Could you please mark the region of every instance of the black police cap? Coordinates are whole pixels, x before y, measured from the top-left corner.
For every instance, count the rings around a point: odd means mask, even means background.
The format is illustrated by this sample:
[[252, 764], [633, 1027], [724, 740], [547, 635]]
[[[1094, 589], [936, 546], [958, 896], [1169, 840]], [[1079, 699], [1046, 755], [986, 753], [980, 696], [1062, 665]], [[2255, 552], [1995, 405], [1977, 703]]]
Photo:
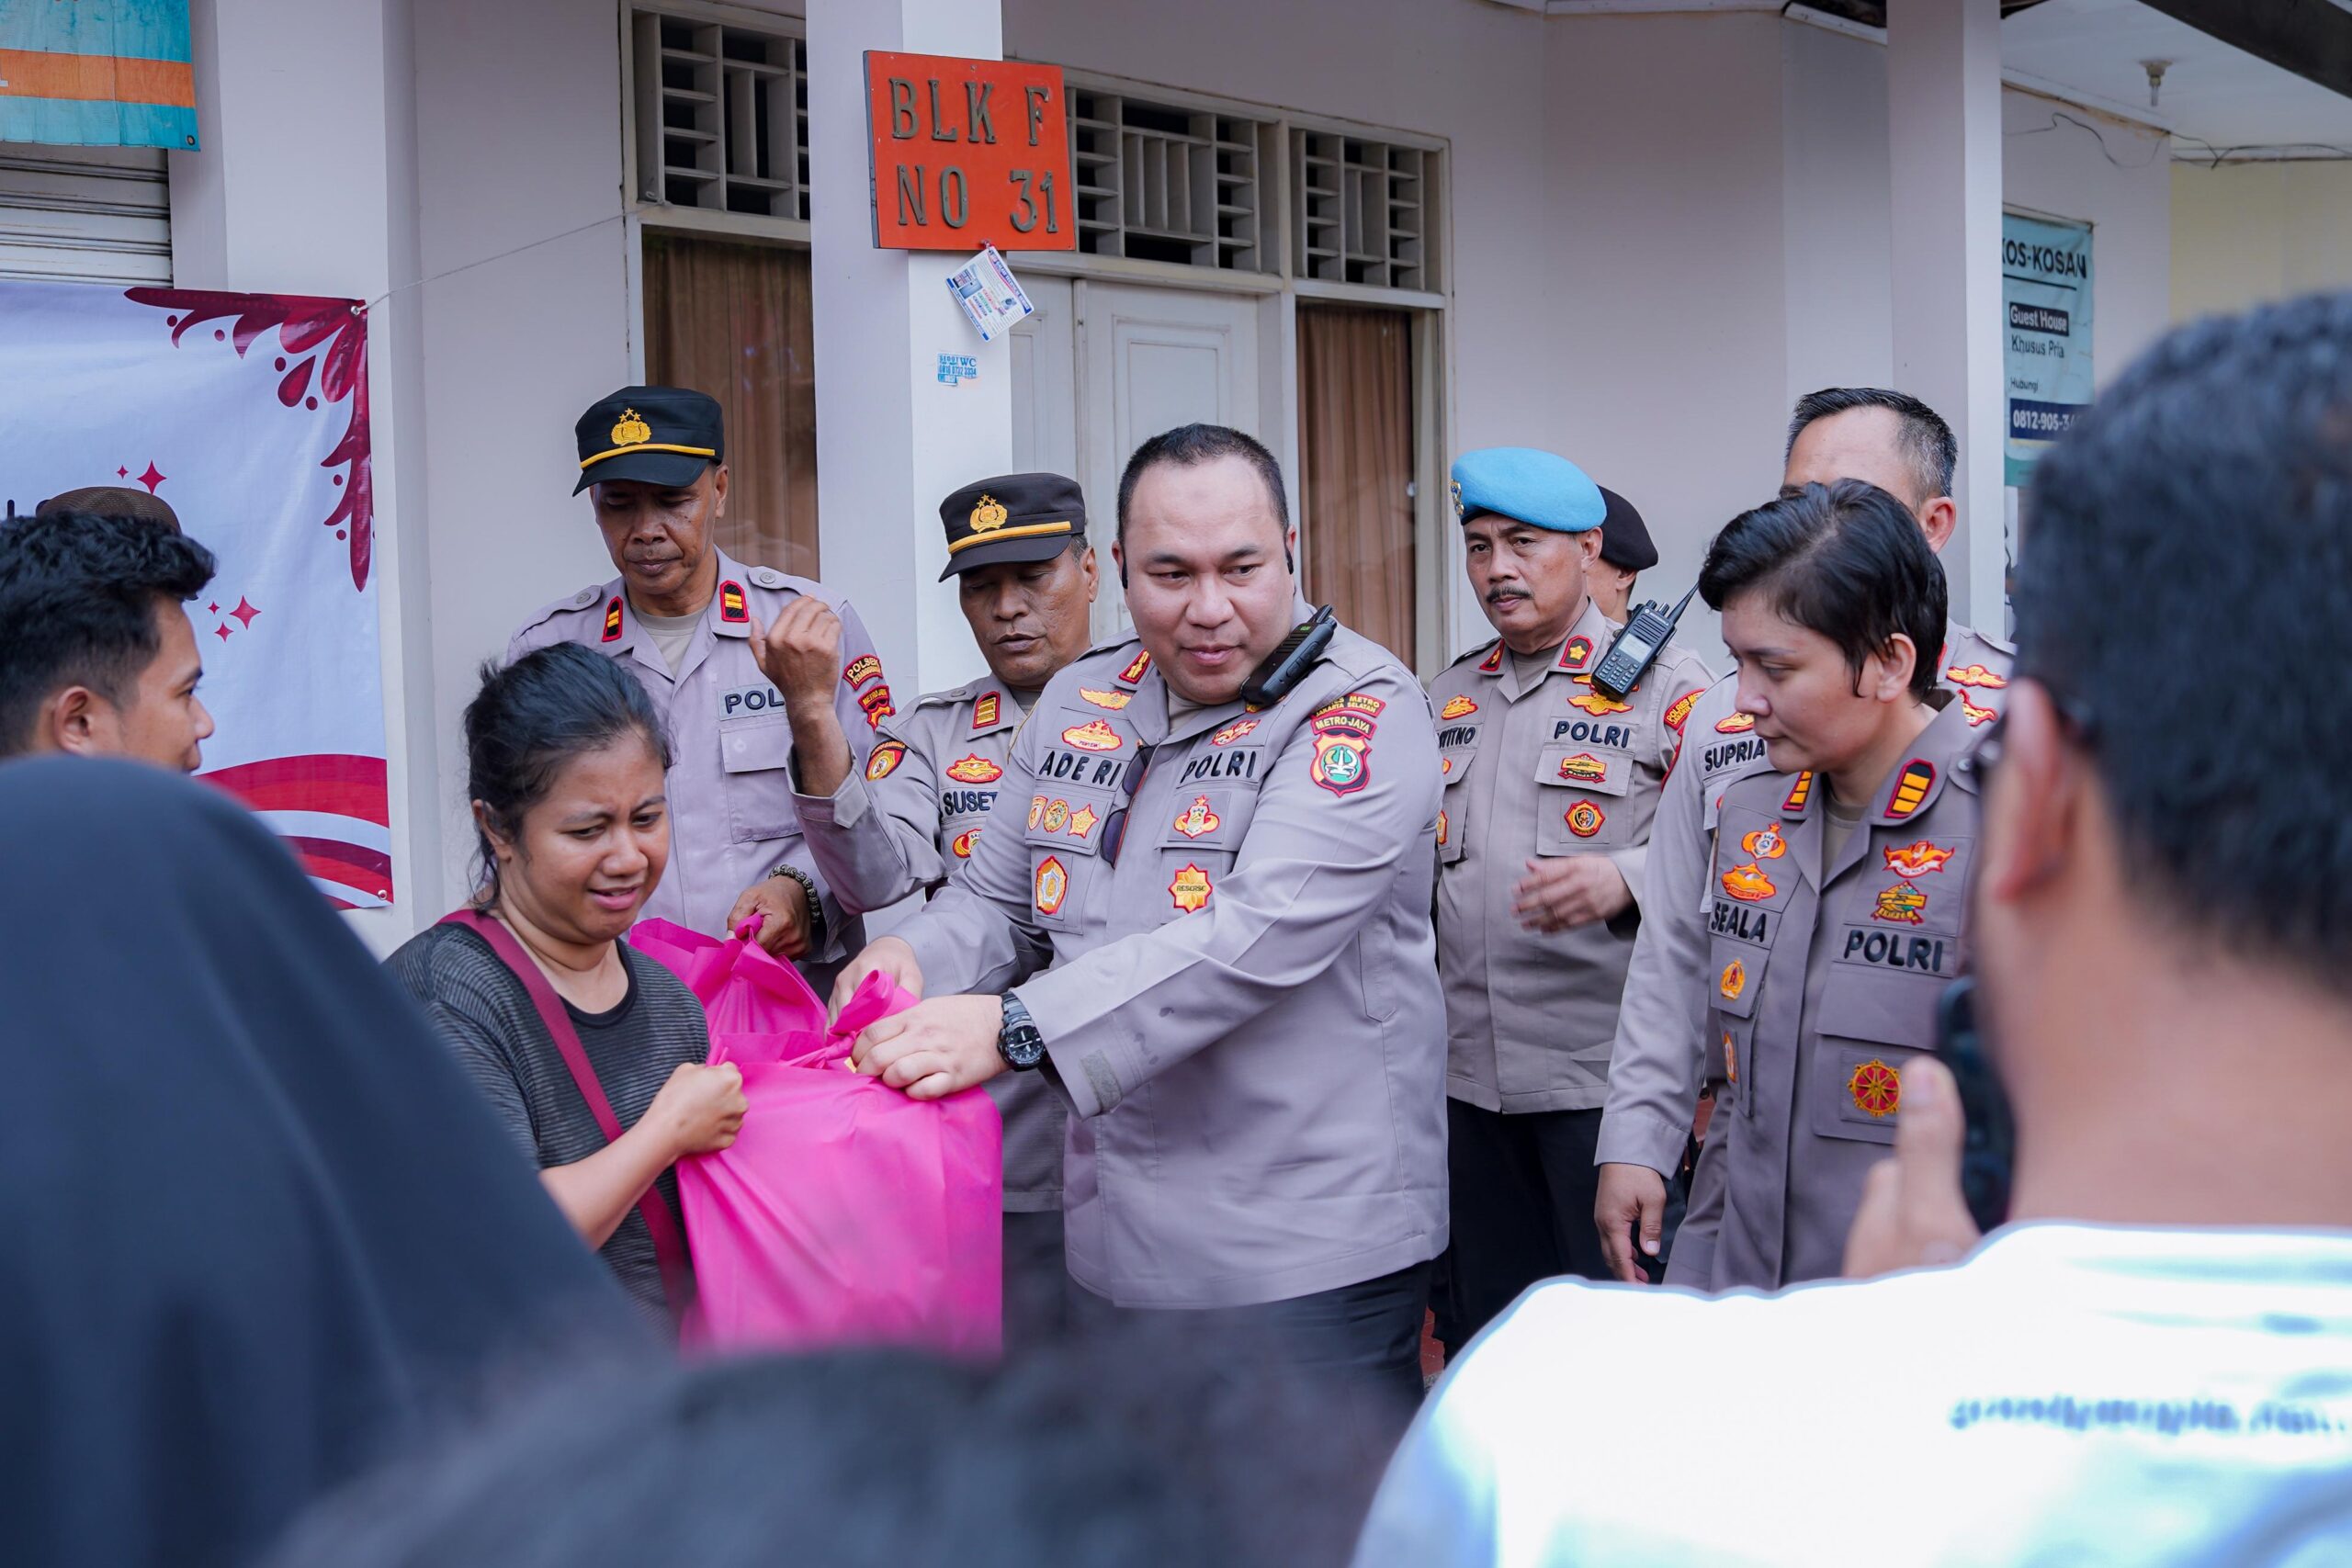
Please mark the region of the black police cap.
[[1607, 509], [1602, 524], [1602, 545], [1599, 555], [1603, 561], [1625, 570], [1638, 572], [1657, 566], [1659, 557], [1639, 512], [1623, 497], [1604, 487], [1600, 490]]
[[942, 502], [940, 512], [946, 534], [949, 557], [939, 581], [981, 567], [1009, 562], [1050, 560], [1085, 535], [1087, 523], [1081, 489], [1075, 480], [1051, 472], [1001, 475], [959, 488]]
[[704, 393], [678, 387], [626, 387], [592, 405], [575, 424], [581, 473], [574, 495], [593, 484], [622, 479], [638, 480], [668, 488], [682, 488], [695, 484], [706, 468], [724, 461], [723, 416], [718, 401]]

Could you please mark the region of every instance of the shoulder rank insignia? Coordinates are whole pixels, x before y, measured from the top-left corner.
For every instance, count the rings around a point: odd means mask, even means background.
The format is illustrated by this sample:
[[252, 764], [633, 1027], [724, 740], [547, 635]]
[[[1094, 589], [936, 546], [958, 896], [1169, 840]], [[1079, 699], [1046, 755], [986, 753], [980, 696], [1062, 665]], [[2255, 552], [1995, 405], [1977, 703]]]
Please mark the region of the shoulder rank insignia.
[[1464, 716], [1478, 711], [1478, 705], [1467, 695], [1459, 694], [1447, 701], [1440, 711], [1439, 718], [1449, 720]]
[[1476, 667], [1479, 671], [1485, 673], [1495, 673], [1500, 670], [1505, 651], [1503, 645], [1498, 640], [1491, 651]]
[[975, 703], [972, 718], [972, 727], [976, 731], [993, 728], [1001, 722], [1001, 699], [1000, 694], [992, 691], [982, 694]]
[[1557, 669], [1575, 671], [1585, 670], [1595, 649], [1591, 639], [1581, 636], [1570, 637], [1564, 647]]
[[1783, 813], [1803, 812], [1808, 803], [1814, 778], [1812, 770], [1806, 770], [1796, 776], [1781, 806]]
[[959, 760], [944, 770], [947, 777], [959, 783], [976, 784], [992, 783], [1004, 776], [1002, 767], [975, 753]]
[[719, 617], [723, 623], [734, 625], [749, 624], [750, 616], [744, 591], [741, 584], [731, 580], [721, 581], [718, 592]]
[[623, 630], [623, 597], [616, 594], [610, 600], [605, 609], [601, 640], [607, 643], [618, 640]]
[[897, 769], [905, 755], [906, 748], [902, 743], [893, 740], [886, 740], [873, 749], [865, 773], [866, 780], [878, 781], [887, 777]]
[[1139, 652], [1115, 678], [1119, 682], [1132, 687], [1139, 683], [1148, 671], [1152, 657], [1147, 649]]
[[1934, 765], [1924, 759], [1914, 759], [1906, 764], [1884, 812], [1884, 820], [1903, 821], [1916, 812], [1931, 790], [1937, 776]]
[[877, 656], [865, 653], [854, 659], [844, 669], [842, 678], [844, 682], [854, 689], [863, 686], [866, 682], [882, 676], [883, 671]]

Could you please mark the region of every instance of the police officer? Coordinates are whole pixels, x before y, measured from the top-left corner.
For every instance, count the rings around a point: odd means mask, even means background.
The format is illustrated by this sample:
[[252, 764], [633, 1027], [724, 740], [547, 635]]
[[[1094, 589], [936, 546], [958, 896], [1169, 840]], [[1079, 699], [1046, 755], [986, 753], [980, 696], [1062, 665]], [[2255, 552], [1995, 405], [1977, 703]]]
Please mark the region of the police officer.
[[1606, 618], [1622, 625], [1627, 621], [1637, 574], [1657, 565], [1659, 558], [1640, 513], [1620, 494], [1603, 486], [1599, 490], [1606, 506], [1598, 563], [1588, 575], [1589, 590]]
[[[1058, 474], [1025, 473], [993, 477], [959, 489], [940, 504], [950, 556], [941, 580], [956, 579], [959, 602], [989, 673], [954, 690], [925, 694], [882, 725], [867, 763], [825, 799], [798, 798], [796, 803], [817, 867], [846, 908], [860, 915], [940, 886], [970, 855], [1000, 799], [1013, 735], [1050, 678], [1085, 652], [1099, 573], [1080, 485]], [[1006, 1074], [988, 1082], [1004, 1119], [1005, 1281], [1008, 1337], [1015, 1345], [1048, 1339], [1063, 1324], [1065, 1302], [1061, 1175], [1065, 1111], [1038, 1074]]]
[[1218, 1327], [1286, 1339], [1300, 1360], [1362, 1383], [1390, 1408], [1380, 1440], [1392, 1440], [1421, 1390], [1418, 1348], [1430, 1262], [1444, 1245], [1442, 1011], [1429, 916], [1439, 794], [1434, 735], [1425, 698], [1410, 673], [1374, 642], [1341, 627], [1305, 673], [1251, 703], [1242, 692], [1303, 617], [1279, 467], [1261, 444], [1225, 427], [1191, 425], [1145, 442], [1125, 468], [1116, 555], [1136, 637], [1091, 652], [1053, 679], [1013, 742], [1001, 786], [1007, 823], [984, 830], [966, 868], [926, 908], [842, 972], [842, 987], [875, 966], [926, 989], [928, 1000], [862, 1036], [855, 1063], [922, 1098], [955, 1091], [1008, 1070], [1045, 1073], [1072, 1110], [1065, 1186], [1073, 1312], [1082, 1327], [1131, 1310], [1216, 1311]]
[[[1641, 1283], [1662, 1249], [1668, 1181], [1683, 1164], [1694, 1124], [1704, 1132], [1713, 1102], [1707, 1091], [1725, 1081], [1719, 1032], [1706, 1032], [1703, 1017], [1710, 993], [1708, 923], [1714, 907], [1707, 874], [1722, 800], [1731, 784], [1770, 767], [1753, 716], [1737, 709], [1736, 676], [1725, 676], [1699, 699], [1685, 726], [1686, 751], [1668, 780], [1653, 829], [1647, 869], [1650, 894], [1627, 977], [1600, 1144], [1596, 1221], [1615, 1277]], [[1782, 490], [1844, 478], [1862, 479], [1905, 502], [1933, 552], [1952, 536], [1958, 513], [1951, 494], [1957, 443], [1947, 423], [1916, 397], [1878, 388], [1832, 388], [1807, 394], [1794, 407], [1788, 440]], [[1954, 621], [1948, 626], [1936, 668], [1973, 734], [1981, 737], [2000, 710], [2013, 658], [2008, 645]], [[1721, 1169], [1702, 1153], [1690, 1179], [1684, 1248], [1693, 1255], [1675, 1261], [1672, 1277], [1709, 1278], [1713, 1262], [1696, 1254], [1719, 1211]]]
[[713, 398], [684, 388], [627, 387], [593, 405], [576, 424], [581, 479], [619, 576], [544, 606], [509, 641], [507, 659], [566, 639], [627, 661], [664, 715], [674, 758], [667, 779], [673, 840], [669, 870], [643, 912], [718, 935], [761, 916], [756, 940], [825, 980], [862, 934], [819, 874], [795, 810], [796, 789], [826, 796], [867, 759], [873, 728], [895, 710], [878, 657], [854, 610], [810, 581], [733, 560], [712, 543], [729, 492], [721, 411]]
[[1902, 502], [1860, 480], [1810, 486], [1733, 520], [1712, 543], [1700, 584], [1737, 663], [1737, 708], [1765, 739], [1772, 772], [1748, 774], [1725, 789], [1709, 868], [1708, 1032], [1723, 1055], [1724, 1082], [1702, 1159], [1720, 1168], [1718, 1201], [1688, 1215], [1667, 1279], [1701, 1289], [1768, 1289], [1838, 1275], [1867, 1174], [1895, 1136], [1905, 1064], [1936, 1047], [1938, 1000], [1962, 969], [1970, 937], [1966, 888], [1978, 832], [1977, 781], [1968, 760], [1974, 735], [1963, 695], [1939, 687], [1932, 661], [1946, 628], [1944, 576]]
[[1460, 1348], [1534, 1280], [1567, 1271], [1602, 1278], [1605, 1263], [1590, 1229], [1594, 1152], [1653, 810], [1685, 716], [1713, 675], [1690, 650], [1671, 640], [1623, 701], [1595, 688], [1591, 677], [1619, 628], [1590, 598], [1588, 577], [1602, 544], [1605, 497], [1577, 466], [1549, 452], [1497, 447], [1465, 454], [1452, 469], [1469, 579], [1499, 637], [1459, 660], [1431, 684], [1444, 788], [1439, 821], [1436, 922], [1447, 1016], [1452, 1243], [1438, 1331], [1449, 1348]]

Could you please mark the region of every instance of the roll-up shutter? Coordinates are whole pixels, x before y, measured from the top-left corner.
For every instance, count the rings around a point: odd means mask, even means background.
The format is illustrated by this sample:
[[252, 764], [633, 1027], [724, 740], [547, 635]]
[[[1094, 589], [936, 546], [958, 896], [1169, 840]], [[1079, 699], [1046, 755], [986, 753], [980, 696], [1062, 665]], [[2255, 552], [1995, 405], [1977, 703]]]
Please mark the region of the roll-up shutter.
[[172, 281], [168, 188], [164, 154], [160, 149], [52, 146], [0, 142], [0, 277], [165, 285]]

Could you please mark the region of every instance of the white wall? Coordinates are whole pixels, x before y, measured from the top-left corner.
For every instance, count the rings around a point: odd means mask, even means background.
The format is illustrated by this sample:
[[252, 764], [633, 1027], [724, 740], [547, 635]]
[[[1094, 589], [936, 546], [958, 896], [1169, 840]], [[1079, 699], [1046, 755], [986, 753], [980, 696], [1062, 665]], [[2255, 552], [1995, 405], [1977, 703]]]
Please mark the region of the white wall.
[[2314, 160], [2222, 165], [2176, 164], [2171, 171], [2173, 267], [2171, 306], [2174, 320], [2240, 309], [2311, 291], [2352, 287], [2352, 160]]

